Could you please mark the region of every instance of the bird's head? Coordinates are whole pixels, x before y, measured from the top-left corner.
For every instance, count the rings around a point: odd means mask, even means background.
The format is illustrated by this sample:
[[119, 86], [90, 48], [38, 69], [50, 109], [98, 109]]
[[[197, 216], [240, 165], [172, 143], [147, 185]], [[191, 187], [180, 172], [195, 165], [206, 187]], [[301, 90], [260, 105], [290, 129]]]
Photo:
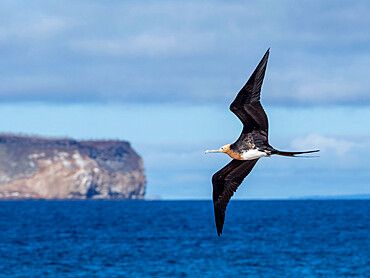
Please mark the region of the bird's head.
[[220, 149], [216, 150], [207, 150], [206, 149], [205, 154], [210, 153], [226, 153], [230, 151], [230, 144], [229, 144], [222, 146]]

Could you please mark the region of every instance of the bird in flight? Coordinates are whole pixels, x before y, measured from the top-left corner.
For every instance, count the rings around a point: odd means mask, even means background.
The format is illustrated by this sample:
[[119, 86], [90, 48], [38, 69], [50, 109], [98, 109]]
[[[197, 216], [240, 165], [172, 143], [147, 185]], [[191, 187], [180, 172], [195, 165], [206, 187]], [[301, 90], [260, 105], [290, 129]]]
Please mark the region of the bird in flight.
[[239, 118], [243, 125], [243, 128], [240, 137], [232, 144], [223, 145], [219, 150], [208, 150], [204, 153], [227, 153], [233, 160], [223, 168], [214, 174], [212, 178], [213, 190], [213, 200], [216, 226], [218, 235], [222, 233], [225, 217], [226, 208], [232, 196], [247, 175], [249, 174], [260, 157], [268, 157], [275, 154], [285, 156], [294, 157], [301, 154], [317, 152], [320, 150], [294, 152], [280, 151], [272, 147], [268, 142], [268, 121], [267, 116], [260, 102], [260, 94], [269, 55], [269, 48], [247, 82], [237, 95], [235, 99], [230, 106], [230, 110]]

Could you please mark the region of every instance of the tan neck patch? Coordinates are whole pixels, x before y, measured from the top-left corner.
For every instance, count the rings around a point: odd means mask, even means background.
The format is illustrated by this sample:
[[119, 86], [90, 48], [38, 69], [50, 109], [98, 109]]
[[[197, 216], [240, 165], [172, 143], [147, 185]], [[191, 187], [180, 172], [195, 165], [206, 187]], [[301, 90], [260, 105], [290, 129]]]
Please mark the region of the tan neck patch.
[[243, 160], [243, 159], [240, 153], [233, 152], [232, 150], [228, 149], [225, 153], [229, 155], [231, 158], [239, 160]]

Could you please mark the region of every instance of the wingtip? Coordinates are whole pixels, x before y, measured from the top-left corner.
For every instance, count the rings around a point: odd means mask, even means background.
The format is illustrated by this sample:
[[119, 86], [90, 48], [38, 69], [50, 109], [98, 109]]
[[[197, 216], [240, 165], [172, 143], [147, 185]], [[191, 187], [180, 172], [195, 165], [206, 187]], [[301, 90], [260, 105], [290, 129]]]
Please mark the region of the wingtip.
[[222, 226], [220, 227], [217, 225], [216, 224], [216, 228], [218, 236], [221, 236], [223, 228]]

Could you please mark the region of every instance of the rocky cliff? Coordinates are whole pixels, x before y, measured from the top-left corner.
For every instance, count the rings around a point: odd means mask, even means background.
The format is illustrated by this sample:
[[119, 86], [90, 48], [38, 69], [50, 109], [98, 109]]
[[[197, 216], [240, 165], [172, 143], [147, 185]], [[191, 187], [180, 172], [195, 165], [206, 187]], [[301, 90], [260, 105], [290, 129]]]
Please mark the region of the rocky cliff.
[[78, 141], [70, 139], [46, 139], [35, 137], [27, 137], [7, 135], [0, 135], [0, 199], [143, 199], [145, 191], [146, 181], [142, 160], [130, 146], [129, 142], [121, 141]]

